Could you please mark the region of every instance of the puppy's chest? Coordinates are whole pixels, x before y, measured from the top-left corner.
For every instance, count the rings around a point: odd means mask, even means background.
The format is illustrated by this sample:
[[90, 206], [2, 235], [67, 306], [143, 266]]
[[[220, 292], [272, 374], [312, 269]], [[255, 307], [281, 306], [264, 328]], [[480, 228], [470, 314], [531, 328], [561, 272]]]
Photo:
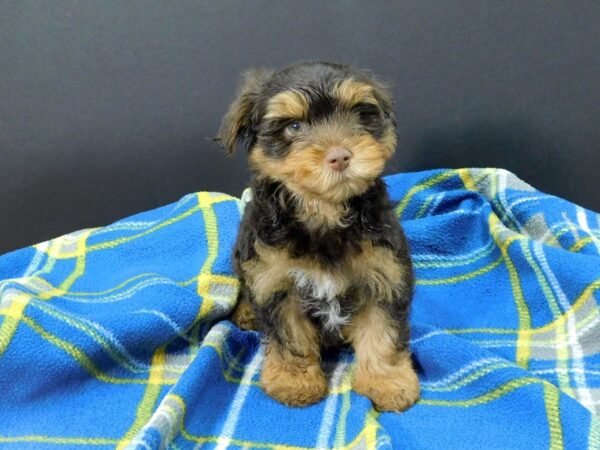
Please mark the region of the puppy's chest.
[[293, 253], [286, 247], [275, 247], [256, 241], [254, 245], [256, 256], [241, 265], [247, 283], [252, 289], [254, 300], [259, 306], [267, 305], [273, 297], [273, 293], [285, 290], [294, 294], [303, 310], [313, 318], [319, 321], [323, 327], [332, 330], [338, 330], [349, 322], [350, 317], [363, 301], [389, 301], [395, 296], [395, 292], [404, 285], [410, 274], [406, 265], [399, 260], [396, 251], [384, 246], [379, 246], [370, 241], [357, 241], [357, 250], [345, 253], [342, 257], [332, 262], [326, 262], [315, 256], [299, 256]]
[[318, 322], [325, 331], [340, 334], [343, 327], [348, 324], [353, 312], [357, 307], [358, 300], [353, 292], [356, 288], [351, 272], [346, 268], [336, 268], [336, 270], [327, 270], [327, 268], [310, 268], [300, 265], [289, 270], [289, 275], [299, 295], [300, 306], [306, 313]]
[[347, 291], [353, 283], [350, 275], [347, 271], [341, 270], [329, 270], [321, 268], [309, 268], [304, 265], [293, 266], [293, 264], [288, 274], [294, 283], [296, 288], [306, 296], [322, 299], [326, 301], [334, 299]]

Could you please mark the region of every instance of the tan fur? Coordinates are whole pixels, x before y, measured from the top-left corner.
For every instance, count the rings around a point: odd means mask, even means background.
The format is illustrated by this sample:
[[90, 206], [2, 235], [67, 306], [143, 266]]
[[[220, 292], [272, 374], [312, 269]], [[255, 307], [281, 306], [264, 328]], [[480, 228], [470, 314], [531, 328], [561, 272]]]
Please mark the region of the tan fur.
[[307, 98], [300, 92], [296, 91], [284, 91], [273, 96], [269, 101], [267, 107], [267, 111], [264, 118], [269, 119], [297, 119], [301, 120], [307, 117], [309, 107]]
[[310, 321], [301, 311], [297, 298], [292, 295], [285, 300], [285, 304], [282, 308], [282, 328], [288, 338], [284, 347], [272, 341], [268, 343], [265, 352], [265, 359], [261, 375], [261, 386], [268, 395], [285, 404], [293, 406], [304, 406], [317, 402], [327, 394], [327, 384], [325, 376], [320, 366], [320, 349], [318, 332]]
[[264, 303], [276, 291], [285, 290], [289, 293], [283, 308], [284, 318], [281, 332], [285, 334], [285, 349], [273, 342], [268, 344], [261, 382], [264, 389], [270, 396], [288, 405], [304, 405], [316, 402], [326, 394], [326, 382], [319, 365], [319, 351], [318, 334], [312, 323], [301, 310], [298, 298], [294, 294], [294, 273], [302, 273], [305, 277], [319, 281], [328, 280], [336, 293], [341, 293], [355, 285], [363, 302], [363, 310], [353, 318], [351, 323], [342, 330], [344, 336], [354, 347], [358, 361], [353, 386], [356, 391], [369, 397], [380, 410], [402, 411], [416, 402], [419, 396], [418, 380], [412, 367], [408, 353], [399, 352], [396, 348], [398, 331], [390, 323], [386, 314], [377, 306], [378, 302], [390, 301], [403, 289], [407, 268], [401, 265], [392, 251], [365, 241], [361, 243], [361, 250], [340, 261], [335, 268], [324, 267], [317, 261], [310, 258], [293, 258], [286, 249], [278, 249], [256, 242], [257, 258], [243, 266], [246, 281], [252, 289], [258, 304]]
[[343, 270], [324, 270], [318, 262], [309, 258], [292, 258], [287, 249], [278, 249], [256, 242], [255, 247], [257, 254], [256, 258], [243, 264], [242, 268], [245, 278], [253, 293], [256, 304], [261, 305], [268, 301], [272, 294], [279, 291], [291, 291], [294, 283], [293, 271], [301, 271], [316, 279], [325, 276], [334, 280], [334, 284], [339, 287], [340, 292], [348, 287], [351, 279]]
[[410, 407], [419, 399], [420, 393], [418, 378], [412, 366], [409, 352], [399, 352], [396, 347], [397, 330], [391, 325], [385, 313], [375, 305], [369, 302], [361, 313], [354, 317], [352, 323], [344, 330], [356, 353], [357, 363], [353, 383], [353, 390], [370, 398], [377, 409], [383, 411], [402, 411]]
[[244, 295], [239, 298], [235, 308], [231, 316], [231, 320], [239, 327], [244, 330], [258, 330], [259, 328], [256, 317], [252, 308], [251, 304], [250, 299], [246, 298], [246, 295]]
[[[282, 159], [269, 158], [259, 145], [255, 146], [250, 155], [250, 164], [261, 173], [271, 178], [284, 183], [297, 197], [305, 199], [310, 202], [318, 200], [324, 204], [332, 204], [339, 205], [353, 196], [361, 194], [367, 190], [374, 180], [382, 171], [385, 163], [392, 153], [391, 149], [368, 134], [359, 134], [341, 138], [336, 141], [330, 138], [325, 141], [314, 138], [310, 142], [298, 141], [291, 144], [289, 153]], [[348, 149], [352, 154], [351, 166], [343, 173], [334, 172], [326, 165], [325, 158], [326, 150], [334, 146], [340, 146]], [[327, 129], [326, 124], [320, 126]]]
[[[259, 241], [243, 243], [244, 262], [237, 259], [246, 288], [231, 318], [244, 329], [255, 329], [257, 324], [254, 309], [265, 315], [267, 338], [261, 384], [264, 391], [273, 398], [288, 405], [301, 406], [317, 402], [327, 394], [326, 378], [320, 366], [320, 332], [327, 343], [341, 337], [353, 345], [358, 357], [353, 388], [370, 398], [378, 409], [400, 411], [412, 405], [419, 398], [419, 386], [408, 352], [399, 351], [400, 330], [396, 326], [405, 326], [406, 317], [387, 315], [388, 302], [396, 301], [403, 309], [410, 291], [410, 267], [403, 266], [393, 250], [376, 246], [366, 237], [365, 241], [344, 246], [334, 264], [324, 262], [333, 254], [324, 246], [324, 255], [295, 257], [285, 248], [273, 248]], [[311, 102], [318, 97], [294, 88], [295, 83], [270, 98], [264, 88], [271, 75], [264, 72], [248, 73], [240, 94], [225, 117], [217, 138], [231, 154], [238, 139], [252, 146], [249, 155], [254, 181], [281, 182], [272, 195], [311, 233], [311, 238], [330, 237], [326, 232], [353, 225], [349, 200], [366, 192], [381, 174], [385, 163], [394, 153], [396, 142], [392, 97], [385, 87], [365, 74], [358, 73], [336, 84], [327, 94], [336, 108], [324, 116], [309, 117]], [[349, 151], [348, 166], [341, 170], [336, 161], [326, 162], [326, 153], [337, 146]], [[356, 110], [356, 104], [377, 105], [378, 111]], [[246, 245], [254, 244], [256, 255], [249, 260]], [[268, 152], [261, 145], [271, 145], [274, 139], [279, 141]], [[289, 124], [295, 120], [303, 122], [298, 126]], [[279, 123], [260, 123], [270, 119]], [[328, 78], [322, 86], [330, 86]]]
[[359, 286], [361, 295], [370, 300], [379, 301], [391, 301], [404, 287], [404, 283], [407, 268], [399, 264], [398, 260], [390, 249], [375, 246], [368, 241], [363, 241], [360, 246], [362, 251], [350, 254], [345, 259], [338, 261], [335, 268], [324, 267], [316, 260], [309, 258], [293, 258], [286, 249], [273, 248], [258, 242], [254, 245], [258, 257], [245, 263], [242, 267], [246, 281], [251, 288], [258, 306], [265, 303], [274, 292], [292, 289], [294, 281], [292, 275], [293, 271], [301, 271], [311, 278], [317, 280], [328, 279], [335, 285], [338, 293], [344, 292], [351, 286]]
[[309, 230], [321, 228], [333, 228], [346, 226], [345, 219], [349, 210], [344, 203], [335, 204], [322, 201], [318, 199], [296, 196], [295, 200], [299, 208], [299, 212], [297, 218], [304, 223]]
[[254, 299], [259, 306], [269, 300], [271, 295], [276, 292], [288, 290], [291, 286], [291, 281], [289, 277], [289, 271], [293, 268], [287, 250], [270, 247], [258, 242], [255, 245], [257, 257], [244, 263], [242, 268], [246, 282], [253, 292]]
[[[348, 210], [346, 203], [333, 204], [316, 198], [310, 198], [305, 196], [301, 196], [292, 192], [293, 197], [291, 200], [298, 208], [297, 218], [304, 223], [309, 230], [311, 230], [322, 227], [326, 228], [345, 227], [345, 220]], [[283, 207], [290, 206], [286, 204], [291, 201], [283, 191], [280, 191], [279, 200]]]
[[406, 288], [405, 283], [408, 267], [402, 266], [393, 251], [387, 248], [374, 246], [372, 243], [366, 241], [361, 243], [362, 252], [357, 257], [352, 259], [350, 266], [347, 270], [355, 275], [355, 284], [359, 286], [361, 295], [366, 296], [375, 301], [380, 301], [384, 302], [391, 301], [399, 295], [402, 290]]
[[387, 149], [389, 153], [388, 158], [394, 154], [396, 148], [397, 140], [397, 135], [395, 129], [390, 127], [383, 135], [380, 140], [384, 145]]
[[378, 103], [373, 93], [373, 87], [369, 84], [351, 79], [345, 79], [336, 85], [333, 89], [333, 94], [340, 102], [350, 108], [359, 103], [365, 103], [378, 104]]

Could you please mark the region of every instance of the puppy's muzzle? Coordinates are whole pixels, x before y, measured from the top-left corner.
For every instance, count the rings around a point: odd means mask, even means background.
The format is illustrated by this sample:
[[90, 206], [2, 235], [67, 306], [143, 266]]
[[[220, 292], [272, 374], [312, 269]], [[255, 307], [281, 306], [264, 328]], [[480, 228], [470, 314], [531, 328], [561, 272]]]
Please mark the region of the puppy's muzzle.
[[343, 171], [349, 166], [352, 155], [350, 151], [344, 148], [337, 147], [328, 149], [325, 156], [325, 161], [329, 167], [336, 171]]

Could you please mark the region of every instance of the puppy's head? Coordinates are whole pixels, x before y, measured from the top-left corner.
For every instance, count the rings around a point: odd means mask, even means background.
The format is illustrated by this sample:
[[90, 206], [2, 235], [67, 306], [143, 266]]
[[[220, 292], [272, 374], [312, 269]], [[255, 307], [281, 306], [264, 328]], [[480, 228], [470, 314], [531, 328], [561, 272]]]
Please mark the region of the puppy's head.
[[310, 199], [339, 203], [366, 191], [383, 170], [385, 162], [393, 155], [396, 143], [395, 120], [390, 92], [368, 74], [345, 65], [317, 62], [307, 62], [290, 66], [278, 72], [254, 70], [247, 73], [239, 94], [223, 120], [217, 139], [231, 155], [237, 143], [245, 144], [249, 152], [250, 165], [257, 175], [279, 181], [295, 194]]

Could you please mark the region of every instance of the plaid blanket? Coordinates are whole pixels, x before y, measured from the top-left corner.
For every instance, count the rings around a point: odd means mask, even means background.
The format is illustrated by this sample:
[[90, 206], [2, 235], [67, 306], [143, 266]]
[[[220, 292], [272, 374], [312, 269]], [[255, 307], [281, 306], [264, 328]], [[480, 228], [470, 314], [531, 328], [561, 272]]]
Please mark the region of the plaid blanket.
[[480, 448], [517, 449], [600, 448], [600, 316], [596, 299], [600, 285], [600, 216], [561, 199], [540, 193], [508, 172], [494, 169], [435, 170], [390, 176], [386, 180], [411, 245], [418, 283], [411, 316], [414, 359], [422, 384], [422, 400], [406, 413], [376, 413], [367, 399], [351, 391], [352, 352], [346, 349], [326, 355], [324, 365], [330, 380], [330, 396], [312, 407], [293, 409], [277, 403], [262, 393], [257, 382], [262, 359], [259, 333], [241, 331], [223, 317], [233, 308], [238, 282], [232, 275], [230, 256], [240, 216], [241, 201], [227, 195], [203, 192], [183, 197], [179, 202], [99, 228], [83, 230], [0, 257], [0, 447], [10, 449], [53, 448], [245, 448], [275, 449], [334, 448]]

